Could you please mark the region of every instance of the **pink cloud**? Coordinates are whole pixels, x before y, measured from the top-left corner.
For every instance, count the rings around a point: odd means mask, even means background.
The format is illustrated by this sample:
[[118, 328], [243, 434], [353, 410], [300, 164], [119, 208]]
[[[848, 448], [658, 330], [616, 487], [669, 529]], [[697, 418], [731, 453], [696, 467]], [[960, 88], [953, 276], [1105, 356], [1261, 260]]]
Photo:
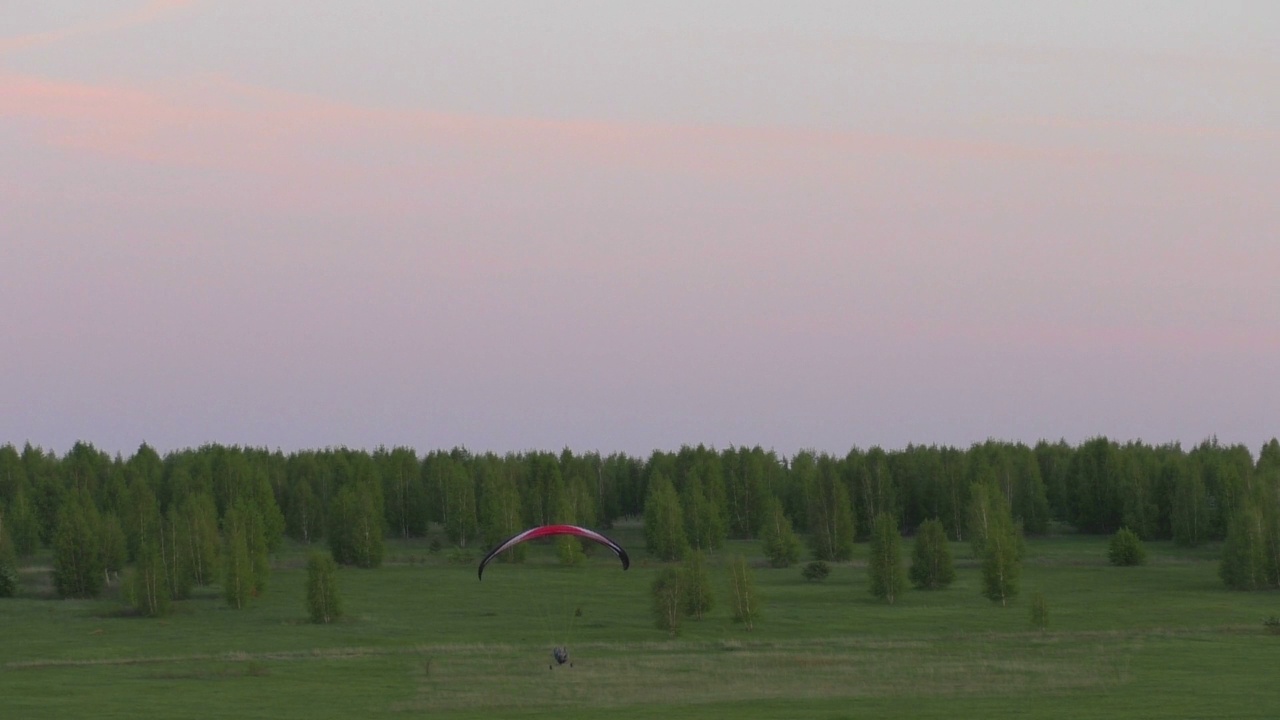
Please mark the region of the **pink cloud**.
[[[1186, 204], [1228, 197], [1262, 207], [1263, 184], [1211, 177], [1220, 168], [1212, 163], [1188, 168], [1153, 155], [1053, 140], [1052, 127], [1074, 121], [1045, 119], [1051, 133], [1024, 142], [763, 127], [691, 126], [473, 115], [364, 106], [207, 76], [180, 85], [138, 86], [81, 83], [0, 72], [0, 117], [15, 120], [22, 133], [68, 157], [102, 160], [136, 185], [87, 182], [81, 193], [90, 203], [128, 207], [214, 207], [353, 219], [367, 233], [421, 232], [437, 220], [465, 224], [471, 237], [514, 238], [522, 224], [540, 233], [627, 223], [630, 243], [587, 244], [540, 259], [532, 254], [550, 240], [495, 240], [432, 250], [447, 261], [418, 266], [516, 275], [543, 261], [589, 275], [600, 264], [632, 266], [658, 273], [676, 252], [694, 267], [716, 268], [735, 263], [779, 303], [770, 309], [784, 326], [794, 309], [819, 300], [825, 306], [846, 307], [841, 269], [846, 263], [880, 270], [857, 281], [890, 296], [894, 287], [916, 283], [921, 272], [937, 276], [920, 293], [942, 300], [957, 292], [951, 270], [987, 257], [993, 280], [1034, 293], [1047, 291], [1001, 275], [1010, 257], [1053, 270], [1057, 289], [1069, 293], [1070, 278], [1097, 272], [1084, 266], [1113, 253], [1106, 238], [1084, 238], [1046, 250], [1027, 244], [1025, 237], [989, 233], [983, 216], [1015, 223], [1048, 207], [1053, 222], [1075, 223], [1107, 204], [1159, 208], [1172, 197]], [[623, 178], [628, 197], [602, 199], [596, 179]], [[1219, 267], [1251, 248], [1243, 242], [1235, 248], [1216, 248], [1206, 262]], [[740, 279], [722, 291], [752, 303]], [[1136, 243], [1154, 255], [1177, 239]], [[428, 251], [406, 245], [385, 250], [416, 258]], [[1132, 267], [1121, 256], [1102, 267]], [[832, 317], [821, 323], [834, 328], [849, 319]], [[582, 204], [591, 216], [568, 218]]]
[[[179, 89], [146, 89], [121, 85], [103, 86], [0, 73], [0, 115], [29, 121], [33, 132], [52, 145], [135, 162], [215, 166], [240, 171], [277, 172], [315, 172], [318, 164], [331, 171], [372, 170], [358, 155], [317, 152], [317, 148], [397, 148], [380, 154], [377, 171], [394, 175], [424, 172], [423, 152], [445, 148], [444, 159], [478, 155], [517, 168], [585, 163], [647, 172], [682, 173], [725, 181], [814, 173], [820, 177], [857, 175], [863, 171], [850, 158], [903, 158], [923, 161], [1030, 162], [1068, 167], [1093, 167], [1125, 162], [1124, 156], [1075, 148], [938, 137], [810, 130], [778, 127], [681, 126], [600, 121], [481, 116], [361, 106], [239, 83], [223, 77], [205, 77]], [[450, 171], [465, 171], [466, 163], [456, 163]]]
[[38, 47], [59, 43], [85, 36], [103, 34], [150, 23], [175, 10], [195, 4], [193, 0], [153, 0], [144, 5], [126, 13], [89, 23], [37, 33], [4, 38], [0, 38], [0, 56]]

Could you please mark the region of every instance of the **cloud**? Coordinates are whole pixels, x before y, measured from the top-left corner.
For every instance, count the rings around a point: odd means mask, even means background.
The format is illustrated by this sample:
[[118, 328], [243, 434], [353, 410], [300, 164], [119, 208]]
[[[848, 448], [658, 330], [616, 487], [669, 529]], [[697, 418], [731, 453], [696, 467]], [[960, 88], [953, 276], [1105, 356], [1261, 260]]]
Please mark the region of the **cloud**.
[[88, 23], [37, 33], [0, 38], [0, 57], [31, 49], [60, 43], [86, 36], [106, 34], [133, 27], [148, 24], [176, 10], [193, 5], [195, 0], [153, 0], [144, 5], [127, 12]]
[[[1123, 154], [1065, 145], [1021, 143], [964, 138], [779, 127], [687, 126], [603, 121], [469, 115], [364, 106], [241, 83], [223, 76], [208, 76], [168, 88], [98, 85], [0, 72], [0, 115], [25, 121], [29, 131], [53, 146], [131, 162], [220, 167], [241, 172], [315, 171], [318, 164], [335, 171], [375, 170], [392, 175], [461, 159], [512, 169], [585, 164], [647, 172], [682, 173], [723, 181], [807, 174], [827, 177], [859, 172], [850, 158], [904, 159], [925, 162], [1021, 162], [1082, 167], [1125, 163]], [[452, 171], [462, 171], [467, 163], [453, 162]]]

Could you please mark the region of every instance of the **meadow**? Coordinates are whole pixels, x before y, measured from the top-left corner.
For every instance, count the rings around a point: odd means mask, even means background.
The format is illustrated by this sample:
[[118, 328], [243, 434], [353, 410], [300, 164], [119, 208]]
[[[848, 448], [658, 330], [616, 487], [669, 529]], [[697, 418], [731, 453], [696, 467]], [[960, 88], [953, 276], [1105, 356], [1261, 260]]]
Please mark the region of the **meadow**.
[[[307, 623], [304, 596], [306, 546], [288, 543], [274, 559], [266, 592], [246, 610], [227, 609], [217, 588], [203, 588], [161, 620], [133, 617], [115, 591], [93, 601], [52, 599], [47, 558], [38, 556], [22, 570], [23, 594], [0, 602], [0, 693], [5, 718], [129, 717], [430, 718], [931, 718], [935, 717], [1270, 718], [1280, 717], [1280, 635], [1269, 634], [1262, 621], [1280, 613], [1280, 593], [1228, 591], [1217, 577], [1218, 546], [1187, 548], [1148, 542], [1148, 565], [1119, 569], [1106, 563], [1106, 537], [1066, 534], [1028, 540], [1019, 598], [1006, 608], [979, 595], [979, 572], [965, 544], [954, 543], [958, 579], [948, 590], [908, 592], [892, 607], [868, 595], [864, 543], [852, 562], [835, 564], [827, 581], [807, 582], [798, 568], [765, 568], [757, 543], [731, 542], [712, 559], [718, 605], [702, 620], [687, 619], [674, 640], [653, 625], [648, 589], [661, 565], [646, 559], [638, 527], [622, 527], [613, 534], [633, 551], [633, 568], [623, 573], [612, 556], [595, 552], [582, 567], [558, 566], [551, 545], [536, 547], [526, 564], [495, 564], [477, 581], [478, 550], [431, 552], [424, 541], [389, 541], [385, 566], [376, 570], [341, 569], [338, 579], [347, 616], [334, 625]], [[754, 582], [764, 602], [761, 619], [751, 632], [729, 619], [724, 558], [739, 551], [755, 561]], [[1048, 599], [1049, 628], [1031, 627], [1028, 597], [1038, 590]], [[570, 647], [575, 665], [549, 669], [550, 649], [559, 643]]]

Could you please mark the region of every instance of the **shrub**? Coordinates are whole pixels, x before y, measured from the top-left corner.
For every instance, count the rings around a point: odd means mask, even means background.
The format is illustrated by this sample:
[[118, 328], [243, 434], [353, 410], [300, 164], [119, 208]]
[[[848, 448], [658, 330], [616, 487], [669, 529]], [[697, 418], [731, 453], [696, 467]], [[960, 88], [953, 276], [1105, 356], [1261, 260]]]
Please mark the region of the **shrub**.
[[829, 576], [830, 568], [826, 562], [820, 560], [816, 560], [808, 563], [802, 570], [802, 576], [807, 580], [817, 582], [824, 580]]
[[1116, 566], [1135, 566], [1144, 564], [1146, 560], [1145, 550], [1137, 534], [1127, 528], [1123, 527], [1111, 537], [1108, 555], [1110, 563]]

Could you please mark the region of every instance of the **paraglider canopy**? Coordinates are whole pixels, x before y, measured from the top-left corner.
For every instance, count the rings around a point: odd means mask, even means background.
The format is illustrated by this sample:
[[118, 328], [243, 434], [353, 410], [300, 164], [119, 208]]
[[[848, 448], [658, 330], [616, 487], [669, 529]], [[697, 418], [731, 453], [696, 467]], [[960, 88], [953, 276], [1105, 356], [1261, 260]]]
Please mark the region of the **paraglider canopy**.
[[561, 535], [575, 536], [596, 542], [609, 548], [617, 555], [625, 571], [629, 566], [629, 558], [625, 550], [611, 539], [595, 531], [572, 525], [557, 524], [534, 527], [516, 534], [500, 543], [485, 556], [480, 563], [478, 570], [478, 577], [482, 579], [485, 567], [499, 554], [521, 543], [538, 538]]

